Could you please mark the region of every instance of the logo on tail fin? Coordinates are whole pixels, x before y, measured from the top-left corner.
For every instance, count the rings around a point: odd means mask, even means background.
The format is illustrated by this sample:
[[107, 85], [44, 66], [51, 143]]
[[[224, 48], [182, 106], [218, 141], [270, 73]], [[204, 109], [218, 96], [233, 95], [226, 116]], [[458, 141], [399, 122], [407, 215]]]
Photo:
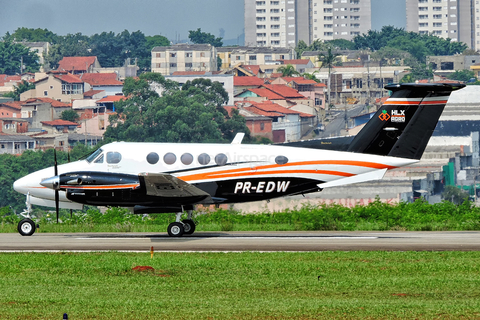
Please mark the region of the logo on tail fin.
[[381, 114], [377, 117], [381, 118], [379, 119], [383, 121], [388, 121], [390, 119], [390, 115], [388, 114], [386, 110], [383, 110]]

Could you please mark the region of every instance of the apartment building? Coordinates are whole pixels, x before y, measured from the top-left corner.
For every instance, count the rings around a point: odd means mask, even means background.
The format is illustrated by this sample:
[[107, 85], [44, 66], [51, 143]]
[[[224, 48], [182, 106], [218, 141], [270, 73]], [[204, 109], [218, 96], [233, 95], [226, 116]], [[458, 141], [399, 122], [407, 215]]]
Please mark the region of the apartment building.
[[480, 1], [474, 0], [406, 0], [406, 22], [407, 20], [406, 30], [420, 33], [421, 34], [432, 34], [444, 38], [449, 38], [453, 41], [460, 41], [466, 43], [471, 49], [480, 50]]
[[345, 39], [351, 40], [355, 36], [366, 32], [371, 29], [371, 0], [264, 0], [245, 0], [245, 44], [248, 46], [293, 47], [301, 40], [309, 44], [318, 39], [322, 40]]
[[217, 71], [217, 59], [216, 48], [208, 44], [177, 44], [172, 46], [162, 47], [154, 47], [151, 52], [152, 56], [151, 63], [151, 68], [152, 72], [158, 72], [164, 75], [170, 75], [174, 72], [181, 71]]
[[351, 40], [356, 36], [368, 32], [371, 28], [371, 0], [312, 0], [310, 9], [311, 15], [311, 35], [313, 40], [319, 39], [324, 40], [344, 39]]

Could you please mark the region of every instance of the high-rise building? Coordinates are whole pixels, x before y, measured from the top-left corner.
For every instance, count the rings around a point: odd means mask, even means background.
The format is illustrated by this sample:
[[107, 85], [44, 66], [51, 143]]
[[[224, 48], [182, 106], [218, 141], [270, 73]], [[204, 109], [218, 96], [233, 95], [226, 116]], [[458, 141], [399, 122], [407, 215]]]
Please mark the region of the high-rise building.
[[453, 41], [460, 41], [466, 43], [470, 48], [478, 50], [480, 47], [480, 17], [479, 13], [480, 5], [478, 0], [406, 0], [406, 22], [407, 20], [406, 30], [420, 33], [421, 34], [432, 34], [444, 38], [449, 38]]
[[355, 36], [366, 32], [371, 29], [371, 0], [245, 0], [245, 46], [294, 47], [301, 40], [309, 44], [318, 39], [323, 40], [344, 39], [351, 40]]

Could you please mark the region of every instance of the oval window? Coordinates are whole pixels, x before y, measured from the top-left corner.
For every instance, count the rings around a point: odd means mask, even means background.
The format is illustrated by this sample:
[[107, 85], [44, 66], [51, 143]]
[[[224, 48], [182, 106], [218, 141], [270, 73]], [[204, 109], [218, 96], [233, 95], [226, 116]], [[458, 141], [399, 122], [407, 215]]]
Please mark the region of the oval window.
[[207, 154], [205, 153], [203, 153], [198, 156], [198, 162], [203, 165], [207, 165], [210, 161], [210, 156]]
[[165, 154], [163, 159], [166, 164], [170, 165], [175, 163], [176, 162], [176, 158], [175, 154], [171, 153], [166, 153], [168, 154]]
[[215, 156], [215, 161], [217, 165], [222, 166], [226, 164], [228, 160], [227, 156], [225, 154], [221, 153]]
[[275, 158], [275, 162], [280, 165], [282, 165], [288, 163], [288, 158], [284, 156], [278, 156]]
[[154, 165], [152, 164], [156, 164], [159, 160], [159, 155], [157, 154], [158, 153], [152, 152], [147, 155], [146, 159], [148, 163]]
[[106, 162], [110, 164], [115, 164], [120, 162], [122, 158], [121, 154], [118, 152], [107, 152], [106, 158]]
[[190, 165], [193, 161], [193, 156], [189, 153], [184, 153], [181, 157], [181, 162], [186, 165]]

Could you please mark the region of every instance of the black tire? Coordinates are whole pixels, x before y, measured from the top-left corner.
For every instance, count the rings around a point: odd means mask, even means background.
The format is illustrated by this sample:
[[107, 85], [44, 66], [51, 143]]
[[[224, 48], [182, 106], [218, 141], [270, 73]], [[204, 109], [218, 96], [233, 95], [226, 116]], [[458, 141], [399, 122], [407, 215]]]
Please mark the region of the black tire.
[[182, 220], [182, 221], [184, 225], [184, 234], [193, 234], [195, 230], [196, 226], [194, 221], [190, 219], [184, 219], [186, 220]]
[[34, 234], [36, 230], [36, 226], [34, 222], [30, 219], [27, 218], [22, 220], [18, 223], [17, 231], [23, 236], [30, 236]]
[[170, 237], [182, 237], [185, 231], [184, 226], [182, 223], [178, 222], [174, 222], [168, 225], [167, 231]]

